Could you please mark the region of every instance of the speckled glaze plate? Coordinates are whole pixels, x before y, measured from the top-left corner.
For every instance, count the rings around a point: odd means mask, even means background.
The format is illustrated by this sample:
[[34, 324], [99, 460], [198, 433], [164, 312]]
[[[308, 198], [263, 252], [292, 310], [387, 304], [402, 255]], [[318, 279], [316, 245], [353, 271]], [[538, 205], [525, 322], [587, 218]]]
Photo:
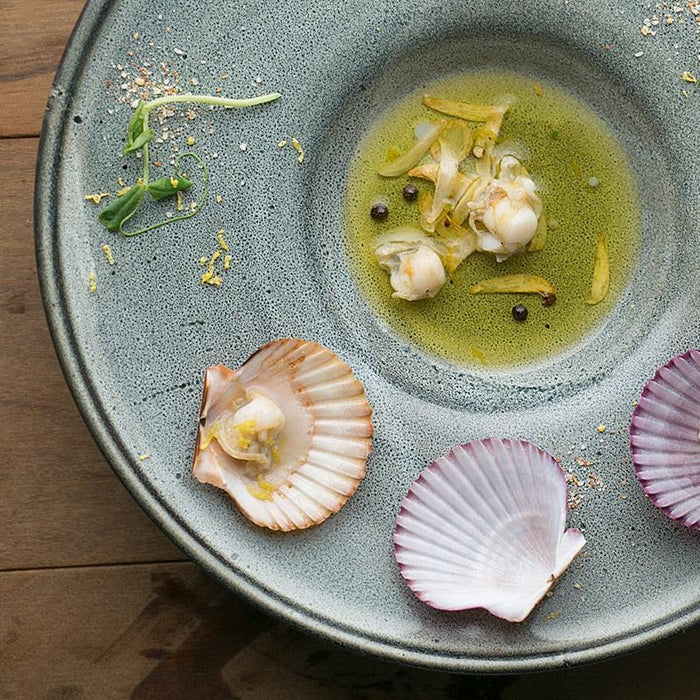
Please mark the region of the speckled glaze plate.
[[[487, 1], [292, 0], [224, 2], [88, 2], [64, 57], [48, 106], [38, 167], [36, 213], [38, 265], [47, 313], [64, 372], [92, 433], [125, 485], [156, 522], [192, 557], [219, 580], [269, 612], [312, 633], [388, 659], [452, 671], [504, 672], [552, 668], [617, 655], [687, 627], [700, 619], [700, 538], [654, 509], [638, 488], [628, 456], [628, 427], [632, 405], [646, 379], [672, 355], [697, 345], [700, 326], [700, 168], [700, 95], [683, 96], [682, 72], [698, 68], [697, 26], [687, 8], [643, 37], [640, 28], [654, 13], [654, 3], [557, 0]], [[469, 67], [508, 68], [557, 83], [573, 92], [605, 120], [629, 153], [640, 194], [642, 231], [639, 257], [631, 284], [605, 323], [565, 354], [520, 370], [491, 372], [450, 366], [406, 344], [373, 314], [360, 295], [347, 261], [343, 238], [343, 193], [348, 164], [360, 137], [393, 100], [427, 81]], [[526, 622], [512, 625], [478, 611], [453, 614], [428, 609], [415, 599], [401, 580], [392, 554], [391, 535], [401, 498], [422, 468], [455, 444], [489, 435], [528, 438], [556, 455], [581, 478], [579, 507], [571, 512], [570, 524], [584, 529], [588, 548]], [[307, 338], [328, 345], [355, 369], [374, 408], [375, 438], [366, 478], [346, 508], [319, 527], [297, 534], [273, 535], [246, 522], [223, 493], [195, 482], [190, 470], [204, 367], [221, 362], [235, 368], [262, 344], [283, 335]], [[215, 127], [195, 132], [211, 170], [211, 193], [223, 196], [193, 219], [129, 240], [105, 232], [84, 194], [112, 186], [123, 165], [119, 146], [131, 108], [118, 102], [120, 70], [148, 58], [170, 62], [184, 78], [197, 77], [201, 93], [223, 84], [225, 94], [243, 97], [279, 89], [283, 100], [266, 108], [198, 116]], [[234, 244], [234, 266], [219, 289], [201, 285], [196, 260], [210, 251], [221, 226]], [[276, 142], [296, 136], [307, 150], [304, 164]], [[100, 249], [108, 241], [117, 263], [109, 268]], [[96, 271], [97, 292], [88, 292], [88, 270]], [[584, 456], [595, 465], [576, 464], [574, 455]]]

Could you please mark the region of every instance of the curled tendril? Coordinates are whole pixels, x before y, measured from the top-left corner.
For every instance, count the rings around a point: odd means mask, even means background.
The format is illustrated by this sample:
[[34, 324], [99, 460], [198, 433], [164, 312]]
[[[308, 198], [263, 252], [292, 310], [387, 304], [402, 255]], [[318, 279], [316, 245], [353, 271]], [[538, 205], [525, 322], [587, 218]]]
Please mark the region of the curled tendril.
[[201, 192], [194, 206], [190, 211], [185, 214], [163, 220], [134, 231], [125, 231], [123, 228], [124, 224], [136, 213], [136, 210], [130, 213], [121, 223], [118, 230], [123, 235], [127, 237], [137, 236], [144, 233], [191, 217], [198, 213], [207, 197], [209, 180], [208, 170], [206, 165], [202, 158], [197, 154], [193, 152], [187, 152], [177, 156], [174, 163], [174, 168], [175, 176], [179, 178], [180, 172], [180, 163], [183, 158], [190, 157], [194, 159], [203, 172], [203, 182]]

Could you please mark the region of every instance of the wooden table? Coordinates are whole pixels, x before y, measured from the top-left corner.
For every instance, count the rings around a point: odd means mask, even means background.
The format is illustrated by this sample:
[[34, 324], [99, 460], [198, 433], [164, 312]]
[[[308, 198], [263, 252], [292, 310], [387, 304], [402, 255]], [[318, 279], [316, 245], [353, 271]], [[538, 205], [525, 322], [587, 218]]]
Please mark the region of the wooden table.
[[82, 4], [82, 0], [0, 0], [0, 381], [3, 389], [0, 439], [0, 698], [169, 698], [391, 698], [436, 696], [489, 698], [594, 697], [666, 698], [697, 697], [700, 680], [700, 628], [625, 658], [590, 667], [533, 676], [460, 677], [407, 668], [362, 657], [304, 635], [272, 619], [214, 583], [160, 533], [121, 486], [90, 437], [64, 383], [47, 330], [37, 284], [33, 245], [32, 198], [35, 159], [42, 117], [53, 73]]

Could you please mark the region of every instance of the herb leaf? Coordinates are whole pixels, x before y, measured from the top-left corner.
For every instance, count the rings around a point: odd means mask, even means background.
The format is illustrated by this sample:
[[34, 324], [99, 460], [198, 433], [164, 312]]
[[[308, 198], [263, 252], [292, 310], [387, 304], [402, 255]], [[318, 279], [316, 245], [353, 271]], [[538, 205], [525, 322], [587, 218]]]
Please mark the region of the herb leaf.
[[127, 154], [138, 150], [153, 139], [155, 135], [154, 130], [149, 128], [149, 129], [140, 133], [133, 141], [127, 142], [123, 149], [123, 154]]
[[[227, 108], [251, 107], [280, 99], [278, 92], [249, 99], [229, 99], [216, 96], [183, 94], [165, 96], [147, 102], [140, 100], [133, 113], [126, 130], [126, 141], [122, 150], [125, 155], [142, 149], [142, 175], [135, 185], [99, 213], [99, 220], [109, 231], [116, 231], [125, 236], [133, 236], [192, 217], [201, 210], [206, 200], [208, 188], [208, 171], [206, 165], [196, 153], [190, 152], [181, 154], [175, 159], [173, 176], [160, 178], [153, 182], [149, 182], [149, 143], [155, 136], [154, 130], [149, 127], [149, 115], [151, 111], [165, 104], [185, 103], [189, 102]], [[178, 216], [173, 216], [133, 231], [125, 231], [124, 226], [140, 207], [147, 192], [155, 200], [165, 199], [190, 188], [194, 183], [179, 175], [179, 162], [186, 157], [192, 158], [201, 169], [203, 174], [203, 181], [198, 199], [188, 207], [188, 211]]]
[[148, 183], [147, 188], [148, 192], [154, 200], [160, 200], [175, 195], [178, 191], [182, 192], [190, 188], [193, 184], [193, 182], [183, 177], [174, 176], [172, 177], [162, 177], [154, 181]]
[[131, 119], [127, 127], [127, 142], [131, 143], [144, 131], [143, 112], [145, 105], [144, 101], [141, 100], [133, 114]]
[[154, 138], [154, 130], [145, 128], [147, 123], [144, 118], [145, 101], [140, 101], [131, 119], [127, 128], [127, 141], [123, 149], [123, 154], [127, 154], [140, 149], [147, 143]]
[[141, 204], [145, 195], [146, 187], [141, 184], [136, 184], [101, 211], [98, 217], [101, 223], [110, 231], [119, 231], [121, 227], [135, 212]]
[[208, 170], [203, 160], [195, 152], [189, 152], [178, 155], [175, 161], [175, 177], [179, 178], [179, 169], [181, 160], [185, 158], [192, 158], [201, 169], [203, 174], [203, 180], [200, 194], [198, 200], [191, 206], [189, 212], [163, 220], [133, 231], [124, 231], [123, 225], [126, 220], [125, 218], [119, 228], [119, 232], [124, 236], [131, 237], [183, 220], [190, 218], [198, 213], [206, 200], [207, 196], [209, 179]]

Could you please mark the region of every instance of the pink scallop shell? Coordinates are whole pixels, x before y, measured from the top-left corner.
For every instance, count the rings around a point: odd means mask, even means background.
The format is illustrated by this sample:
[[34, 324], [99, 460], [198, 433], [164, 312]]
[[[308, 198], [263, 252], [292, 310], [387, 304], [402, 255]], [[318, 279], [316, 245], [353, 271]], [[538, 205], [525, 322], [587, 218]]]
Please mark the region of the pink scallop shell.
[[654, 377], [647, 382], [632, 416], [630, 434], [632, 455], [637, 478], [653, 503], [670, 517], [690, 528], [700, 530], [700, 351], [693, 349], [672, 359], [657, 371]]
[[489, 438], [458, 446], [426, 468], [411, 486], [401, 506], [394, 536], [395, 554], [401, 573], [416, 596], [431, 607], [444, 610], [482, 608], [509, 621], [523, 621], [586, 543], [582, 533], [574, 529], [565, 529], [567, 492], [563, 473], [553, 457], [531, 443], [518, 440]]

